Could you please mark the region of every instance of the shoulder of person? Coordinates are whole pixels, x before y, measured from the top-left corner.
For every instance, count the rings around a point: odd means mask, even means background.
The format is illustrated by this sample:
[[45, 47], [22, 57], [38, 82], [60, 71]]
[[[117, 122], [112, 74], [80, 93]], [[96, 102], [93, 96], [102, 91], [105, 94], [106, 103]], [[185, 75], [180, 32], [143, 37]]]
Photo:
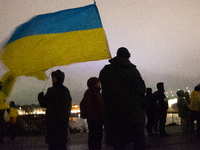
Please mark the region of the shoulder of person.
[[105, 65], [101, 70], [100, 73], [104, 73], [106, 71], [110, 70], [113, 66], [110, 64]]
[[68, 91], [69, 91], [68, 86], [67, 88], [64, 84], [62, 87], [62, 88]]
[[133, 67], [136, 68], [138, 67], [129, 61], [128, 64]]

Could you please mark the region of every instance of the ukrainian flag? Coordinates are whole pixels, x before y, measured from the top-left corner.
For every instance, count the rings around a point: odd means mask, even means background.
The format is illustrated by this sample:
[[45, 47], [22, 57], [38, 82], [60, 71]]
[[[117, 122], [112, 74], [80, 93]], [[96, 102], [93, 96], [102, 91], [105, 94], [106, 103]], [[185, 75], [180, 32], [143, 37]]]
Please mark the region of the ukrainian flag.
[[9, 41], [5, 46], [0, 56], [1, 61], [10, 69], [10, 73], [7, 73], [7, 75], [18, 76], [24, 75], [29, 76], [34, 76], [40, 79], [46, 79], [45, 70], [55, 66], [67, 65], [73, 63], [83, 62], [90, 61], [106, 59], [110, 58], [110, 54], [105, 34], [96, 4], [94, 4], [72, 9], [64, 10], [58, 12], [40, 15], [33, 18], [29, 21], [19, 26], [13, 34]]

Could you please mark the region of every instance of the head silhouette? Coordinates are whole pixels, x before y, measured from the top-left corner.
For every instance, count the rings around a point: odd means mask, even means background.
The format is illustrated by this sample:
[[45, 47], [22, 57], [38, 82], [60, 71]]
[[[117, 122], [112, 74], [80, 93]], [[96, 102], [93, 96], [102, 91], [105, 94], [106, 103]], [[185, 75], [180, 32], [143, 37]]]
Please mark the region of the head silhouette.
[[120, 47], [117, 52], [117, 57], [120, 58], [130, 58], [130, 54], [128, 50], [124, 47]]

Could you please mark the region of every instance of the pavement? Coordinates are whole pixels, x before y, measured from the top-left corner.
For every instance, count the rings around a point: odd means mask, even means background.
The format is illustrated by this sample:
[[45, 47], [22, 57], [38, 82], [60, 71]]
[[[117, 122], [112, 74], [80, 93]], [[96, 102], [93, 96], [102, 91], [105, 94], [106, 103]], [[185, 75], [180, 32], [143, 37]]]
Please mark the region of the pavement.
[[[146, 143], [148, 146], [147, 150], [200, 150], [200, 137], [197, 136], [196, 131], [191, 131], [187, 133], [185, 133], [181, 132], [181, 126], [179, 125], [168, 125], [170, 126], [166, 126], [166, 132], [171, 135], [168, 137], [160, 137], [159, 135], [151, 136], [153, 137], [148, 137], [146, 132]], [[48, 148], [47, 144], [45, 144], [45, 138], [44, 134], [40, 134], [42, 135], [29, 135], [17, 136], [15, 140], [13, 141], [8, 138], [10, 137], [5, 137], [4, 140], [4, 144], [0, 144], [0, 150], [47, 150]], [[68, 142], [67, 146], [68, 150], [88, 150], [87, 141], [88, 137], [88, 133], [86, 132], [80, 132], [78, 133], [71, 133], [71, 138]], [[102, 150], [112, 150], [112, 147], [108, 146], [105, 145], [103, 140], [103, 143]], [[126, 145], [126, 150], [131, 150], [131, 144]]]

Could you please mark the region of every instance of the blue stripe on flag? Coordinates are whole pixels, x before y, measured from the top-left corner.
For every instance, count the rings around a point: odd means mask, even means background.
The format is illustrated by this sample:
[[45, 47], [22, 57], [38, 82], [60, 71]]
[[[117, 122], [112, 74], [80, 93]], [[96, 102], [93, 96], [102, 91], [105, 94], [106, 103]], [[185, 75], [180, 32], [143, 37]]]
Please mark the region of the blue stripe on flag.
[[71, 9], [64, 10], [53, 13], [43, 14], [44, 15], [39, 15], [30, 20], [30, 21], [23, 24], [18, 27], [10, 39], [7, 44], [24, 37], [33, 35], [44, 34], [62, 33], [67, 32], [82, 30], [87, 30], [91, 29], [100, 28], [102, 27], [102, 25], [96, 4], [91, 4], [93, 5], [89, 5], [82, 7]]

